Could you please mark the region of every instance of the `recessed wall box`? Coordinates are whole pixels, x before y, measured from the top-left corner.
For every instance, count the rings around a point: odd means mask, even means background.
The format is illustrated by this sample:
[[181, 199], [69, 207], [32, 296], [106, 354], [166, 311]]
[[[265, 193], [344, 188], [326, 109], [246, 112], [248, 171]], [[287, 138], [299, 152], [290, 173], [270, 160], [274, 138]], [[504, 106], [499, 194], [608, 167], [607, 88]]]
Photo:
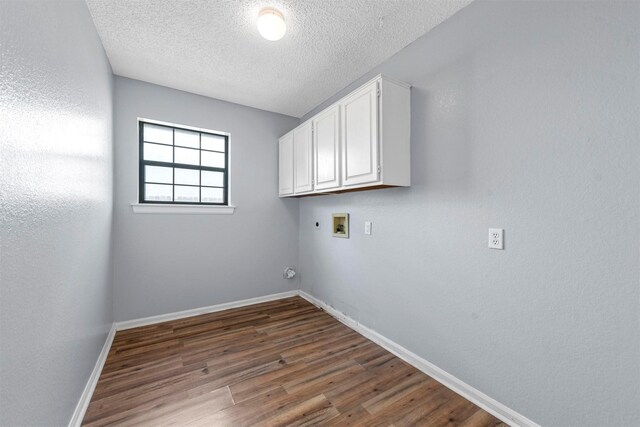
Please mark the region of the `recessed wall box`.
[[334, 237], [349, 238], [349, 213], [334, 213], [333, 215], [332, 228]]

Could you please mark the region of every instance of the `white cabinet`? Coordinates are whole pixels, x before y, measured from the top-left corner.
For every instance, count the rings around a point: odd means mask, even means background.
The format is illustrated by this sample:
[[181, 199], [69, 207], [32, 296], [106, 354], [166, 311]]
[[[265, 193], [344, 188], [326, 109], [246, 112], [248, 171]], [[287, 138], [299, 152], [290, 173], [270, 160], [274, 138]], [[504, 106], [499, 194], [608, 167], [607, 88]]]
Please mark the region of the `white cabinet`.
[[343, 185], [348, 186], [369, 183], [378, 181], [378, 87], [379, 81], [373, 81], [345, 98], [341, 102], [342, 113], [341, 117], [342, 129], [342, 167]]
[[341, 184], [340, 179], [340, 130], [339, 126], [340, 120], [340, 105], [334, 105], [321, 113], [312, 120], [313, 132], [314, 162], [315, 190], [322, 190], [339, 188]]
[[279, 195], [282, 196], [292, 195], [294, 191], [294, 160], [293, 131], [281, 137], [279, 141]]
[[312, 126], [311, 122], [307, 122], [293, 130], [294, 162], [294, 194], [306, 193], [313, 190], [313, 172], [312, 139]]
[[321, 193], [329, 193], [401, 186], [410, 186], [410, 86], [382, 76], [378, 76], [308, 120], [280, 139], [280, 161], [293, 163], [280, 167], [280, 197]]

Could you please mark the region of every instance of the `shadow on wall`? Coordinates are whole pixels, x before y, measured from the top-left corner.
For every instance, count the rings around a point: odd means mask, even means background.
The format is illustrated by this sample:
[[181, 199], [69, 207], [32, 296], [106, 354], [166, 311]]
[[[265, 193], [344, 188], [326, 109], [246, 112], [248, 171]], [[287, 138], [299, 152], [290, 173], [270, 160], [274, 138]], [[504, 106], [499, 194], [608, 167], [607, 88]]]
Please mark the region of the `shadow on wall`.
[[[470, 106], [473, 90], [470, 86], [473, 79], [474, 67], [472, 58], [466, 57], [444, 65], [433, 73], [426, 74], [412, 81], [411, 100], [411, 139], [412, 179], [411, 186], [418, 188], [425, 187], [430, 195], [443, 194], [453, 196], [468, 193], [473, 185], [473, 147], [470, 136], [474, 123]], [[423, 200], [427, 193], [420, 191], [411, 191]], [[431, 137], [437, 133], [437, 138]]]

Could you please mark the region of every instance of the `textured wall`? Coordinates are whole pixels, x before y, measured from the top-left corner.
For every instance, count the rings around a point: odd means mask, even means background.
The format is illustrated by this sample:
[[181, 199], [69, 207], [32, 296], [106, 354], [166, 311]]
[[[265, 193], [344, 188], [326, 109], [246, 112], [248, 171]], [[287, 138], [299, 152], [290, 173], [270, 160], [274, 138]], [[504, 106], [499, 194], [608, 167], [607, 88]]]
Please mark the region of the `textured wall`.
[[109, 65], [84, 1], [0, 1], [0, 369], [0, 426], [66, 425], [94, 366], [112, 321], [110, 240], [112, 217], [112, 79]]
[[[277, 138], [298, 123], [297, 119], [120, 77], [115, 80], [115, 149], [114, 250], [114, 304], [116, 320], [125, 320], [172, 312], [290, 290], [298, 287], [298, 280], [288, 281], [282, 278], [283, 267], [296, 264], [298, 256], [298, 201], [277, 199]], [[230, 132], [230, 202], [238, 207], [233, 215], [210, 215], [134, 214], [130, 204], [137, 201], [138, 165], [138, 144], [137, 117]]]
[[[546, 2], [476, 1], [355, 83], [359, 84], [379, 71], [412, 84], [412, 187], [300, 199], [300, 269], [302, 288], [392, 339], [501, 402], [544, 425], [569, 426], [631, 426], [640, 425], [640, 231], [640, 2]], [[332, 212], [351, 212], [351, 239], [331, 238], [328, 223]], [[487, 250], [487, 228], [505, 228], [506, 251]], [[363, 235], [364, 220], [373, 221], [373, 235]], [[323, 222], [320, 231], [312, 227], [315, 220]]]

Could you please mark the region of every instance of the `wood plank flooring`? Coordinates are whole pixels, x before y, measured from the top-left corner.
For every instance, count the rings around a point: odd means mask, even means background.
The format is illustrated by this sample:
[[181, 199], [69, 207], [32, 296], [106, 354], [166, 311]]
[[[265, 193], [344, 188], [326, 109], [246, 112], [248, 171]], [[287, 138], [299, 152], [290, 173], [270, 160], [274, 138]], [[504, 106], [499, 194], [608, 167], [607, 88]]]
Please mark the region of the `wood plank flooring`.
[[300, 297], [286, 299], [117, 332], [105, 365], [82, 425], [157, 426], [173, 425], [206, 426], [355, 425], [364, 426], [505, 426], [502, 422], [352, 330]]

